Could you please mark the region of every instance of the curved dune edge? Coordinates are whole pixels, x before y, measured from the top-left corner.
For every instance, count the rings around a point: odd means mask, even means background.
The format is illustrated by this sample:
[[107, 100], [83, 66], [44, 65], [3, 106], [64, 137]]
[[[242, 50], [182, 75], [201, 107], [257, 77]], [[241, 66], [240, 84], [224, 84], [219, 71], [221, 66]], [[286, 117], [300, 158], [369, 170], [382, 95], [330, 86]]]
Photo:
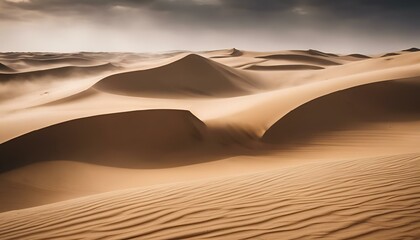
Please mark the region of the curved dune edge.
[[188, 111], [182, 110], [171, 110], [160, 109], [156, 110], [145, 110], [108, 114], [72, 120], [54, 125], [34, 131], [0, 144], [0, 155], [2, 156], [0, 172], [6, 171], [35, 162], [53, 160], [73, 160], [122, 167], [143, 167], [147, 168], [175, 166], [189, 164], [188, 159], [194, 159], [194, 163], [198, 162], [202, 153], [204, 159], [208, 154], [204, 154], [210, 147], [205, 139], [206, 135], [206, 125]]
[[362, 127], [364, 124], [377, 123], [388, 123], [391, 127], [393, 122], [401, 122], [413, 120], [420, 120], [420, 82], [417, 78], [413, 80], [392, 80], [361, 85], [338, 91], [325, 95], [309, 101], [299, 106], [288, 113], [280, 119], [267, 130], [262, 137], [263, 142], [287, 144], [298, 142], [303, 143], [326, 133], [336, 131], [355, 130]]
[[150, 239], [243, 239], [247, 238], [278, 239], [310, 239], [315, 237], [326, 239], [391, 239], [414, 238], [420, 234], [420, 226], [418, 220], [420, 209], [420, 153], [375, 158], [310, 164], [273, 171], [234, 177], [195, 182], [173, 184], [111, 192], [22, 210], [0, 213], [0, 239], [25, 239], [66, 238], [97, 239], [107, 237], [111, 239], [135, 238]]
[[214, 97], [231, 97], [249, 94], [263, 87], [258, 82], [249, 80], [247, 76], [243, 75], [239, 71], [195, 54], [190, 54], [182, 58], [166, 65], [150, 69], [129, 72], [112, 75], [101, 80], [92, 87], [97, 90], [120, 95], [159, 98], [163, 98]]

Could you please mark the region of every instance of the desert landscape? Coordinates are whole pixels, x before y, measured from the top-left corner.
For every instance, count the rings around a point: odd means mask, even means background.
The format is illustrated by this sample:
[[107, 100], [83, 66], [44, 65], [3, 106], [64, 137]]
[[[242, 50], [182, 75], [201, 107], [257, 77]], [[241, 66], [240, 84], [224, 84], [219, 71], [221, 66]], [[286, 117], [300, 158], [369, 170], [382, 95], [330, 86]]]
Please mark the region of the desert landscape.
[[328, 53], [315, 50], [297, 50], [262, 52], [233, 49], [200, 52], [180, 51], [160, 53], [126, 53], [88, 52], [66, 53], [6, 52], [0, 55], [0, 239], [416, 239], [420, 238], [420, 51], [416, 48], [374, 55]]
[[143, 240], [240, 240], [244, 239], [261, 240], [420, 240], [420, 1], [411, 0], [48, 0], [0, 0], [0, 240], [138, 239]]

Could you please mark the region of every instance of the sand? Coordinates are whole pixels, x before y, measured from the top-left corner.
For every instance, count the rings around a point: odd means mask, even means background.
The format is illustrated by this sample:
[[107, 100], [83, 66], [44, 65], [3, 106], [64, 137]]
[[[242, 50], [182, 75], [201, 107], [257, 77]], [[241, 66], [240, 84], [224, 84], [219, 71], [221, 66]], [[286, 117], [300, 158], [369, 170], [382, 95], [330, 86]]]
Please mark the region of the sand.
[[326, 53], [315, 50], [296, 50], [272, 52], [255, 52], [233, 49], [198, 52], [174, 52], [158, 54], [113, 53], [0, 53], [0, 239], [121, 239], [125, 238], [158, 239], [415, 239], [420, 237], [420, 53], [413, 48], [406, 50], [369, 56], [357, 53], [348, 55]]

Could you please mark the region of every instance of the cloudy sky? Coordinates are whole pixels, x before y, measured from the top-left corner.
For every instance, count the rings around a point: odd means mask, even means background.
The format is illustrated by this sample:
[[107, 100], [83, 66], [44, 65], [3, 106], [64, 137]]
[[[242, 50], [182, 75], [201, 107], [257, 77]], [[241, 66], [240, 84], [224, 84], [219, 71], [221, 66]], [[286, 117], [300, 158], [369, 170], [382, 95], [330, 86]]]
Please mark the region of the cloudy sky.
[[0, 51], [50, 51], [63, 52], [86, 51], [124, 51], [147, 52], [175, 50], [204, 50], [236, 47], [242, 49], [257, 50], [306, 49], [310, 48], [333, 52], [346, 53], [358, 52], [365, 53], [377, 53], [415, 47], [420, 47], [420, 0], [415, 0], [0, 0]]

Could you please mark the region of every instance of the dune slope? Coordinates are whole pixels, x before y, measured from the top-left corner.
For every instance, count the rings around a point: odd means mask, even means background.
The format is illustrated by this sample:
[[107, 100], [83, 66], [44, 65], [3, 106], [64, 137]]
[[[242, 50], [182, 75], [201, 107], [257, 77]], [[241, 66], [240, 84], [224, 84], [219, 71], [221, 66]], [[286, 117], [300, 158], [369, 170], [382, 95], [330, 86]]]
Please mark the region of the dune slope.
[[194, 54], [190, 54], [172, 63], [156, 68], [117, 74], [108, 77], [93, 85], [95, 89], [116, 94], [133, 96], [156, 97], [175, 97], [206, 96], [225, 97], [243, 95], [256, 90], [259, 87], [257, 82], [253, 82], [236, 70], [230, 68], [200, 56]]
[[0, 63], [0, 72], [14, 72], [15, 70], [10, 67], [9, 67], [2, 63]]
[[413, 120], [420, 120], [420, 80], [396, 80], [367, 84], [335, 92], [310, 101], [293, 110], [278, 121], [266, 131], [263, 137], [263, 141], [270, 143], [303, 143], [310, 140], [318, 135], [328, 132], [351, 130], [357, 129], [366, 124], [373, 123], [387, 123], [392, 126], [392, 122], [401, 122]]
[[157, 167], [186, 164], [188, 158], [183, 155], [185, 160], [179, 159], [176, 155], [186, 151], [191, 152], [198, 151], [203, 144], [206, 125], [188, 111], [176, 110], [145, 110], [103, 115], [73, 120], [65, 122], [34, 131], [6, 142], [0, 145], [1, 165], [0, 171], [5, 171], [34, 162], [53, 160], [69, 160], [90, 162], [122, 167]]
[[122, 239], [129, 238], [152, 239], [395, 239], [413, 239], [420, 235], [419, 219], [420, 209], [420, 154], [410, 154], [386, 157], [312, 164], [232, 178], [166, 185], [106, 193], [23, 210], [8, 212], [0, 214], [0, 239], [86, 238], [93, 239]]

